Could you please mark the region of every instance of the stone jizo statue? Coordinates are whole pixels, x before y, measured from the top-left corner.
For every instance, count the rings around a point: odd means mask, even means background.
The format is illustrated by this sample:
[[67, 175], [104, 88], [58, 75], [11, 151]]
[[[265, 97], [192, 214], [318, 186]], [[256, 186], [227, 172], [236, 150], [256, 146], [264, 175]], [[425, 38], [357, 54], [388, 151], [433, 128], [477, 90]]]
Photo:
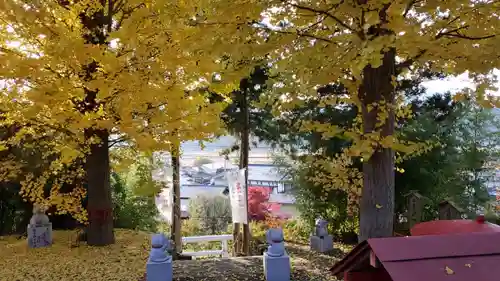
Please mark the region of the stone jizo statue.
[[285, 253], [284, 238], [283, 231], [280, 227], [275, 229], [269, 229], [266, 233], [266, 238], [268, 245], [269, 243], [268, 251], [269, 252], [267, 252], [269, 256], [276, 257], [284, 255]]
[[46, 247], [52, 245], [52, 225], [49, 220], [48, 216], [45, 214], [45, 210], [40, 204], [35, 204], [33, 207], [33, 216], [31, 217], [29, 225], [27, 227], [27, 235], [28, 247], [33, 248]]
[[322, 238], [328, 235], [327, 228], [328, 222], [325, 220], [321, 219], [317, 219], [315, 225], [315, 236]]
[[31, 219], [30, 220], [30, 224], [33, 225], [44, 225], [49, 223], [50, 222], [48, 217], [45, 213], [45, 212], [44, 208], [37, 204], [36, 203], [33, 207], [33, 215]]
[[153, 235], [152, 236], [152, 248], [150, 253], [150, 257], [151, 261], [158, 262], [167, 261], [170, 257], [167, 251], [170, 249], [171, 243], [164, 234], [155, 234]]

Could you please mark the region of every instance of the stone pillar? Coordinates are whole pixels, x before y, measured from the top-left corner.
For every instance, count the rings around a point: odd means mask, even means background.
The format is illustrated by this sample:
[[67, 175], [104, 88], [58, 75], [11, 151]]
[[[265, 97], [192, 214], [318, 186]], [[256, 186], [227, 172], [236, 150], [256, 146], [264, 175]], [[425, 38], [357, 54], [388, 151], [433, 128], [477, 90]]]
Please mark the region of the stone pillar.
[[310, 240], [310, 249], [317, 252], [324, 253], [333, 250], [333, 236], [328, 234], [327, 230], [327, 226], [328, 222], [322, 219], [317, 219], [316, 222], [315, 232], [311, 235]]
[[269, 229], [266, 234], [266, 238], [269, 245], [267, 252], [264, 253], [263, 260], [264, 271], [265, 277], [267, 281], [290, 281], [291, 271], [290, 258], [285, 250], [283, 233], [282, 229]]
[[165, 235], [161, 234], [154, 234], [152, 237], [152, 247], [149, 258], [146, 265], [146, 281], [172, 281], [173, 277], [172, 261], [172, 257], [167, 252], [171, 246], [171, 241], [169, 241]]

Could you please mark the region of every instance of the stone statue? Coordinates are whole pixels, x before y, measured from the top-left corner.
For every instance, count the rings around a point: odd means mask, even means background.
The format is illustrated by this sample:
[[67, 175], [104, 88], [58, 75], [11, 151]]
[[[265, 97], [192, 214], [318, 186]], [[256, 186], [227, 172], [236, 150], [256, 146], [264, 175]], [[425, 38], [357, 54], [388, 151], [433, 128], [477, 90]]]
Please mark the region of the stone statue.
[[49, 220], [48, 216], [45, 214], [45, 210], [42, 206], [38, 204], [34, 204], [33, 209], [33, 214], [27, 227], [27, 235], [28, 247], [33, 248], [46, 247], [52, 245], [52, 225]]
[[172, 281], [173, 279], [172, 256], [169, 255], [168, 251], [171, 247], [172, 241], [167, 238], [164, 234], [152, 234], [152, 246], [149, 258], [146, 265], [146, 281]]
[[49, 223], [50, 222], [48, 217], [45, 213], [45, 211], [43, 207], [42, 207], [38, 204], [34, 204], [33, 209], [33, 215], [30, 220], [30, 224], [33, 225], [44, 225]]
[[283, 230], [280, 228], [276, 228], [274, 229], [269, 229], [266, 233], [266, 238], [267, 242], [269, 245], [268, 249], [267, 254], [272, 257], [276, 257], [283, 256], [285, 253], [284, 239]]
[[322, 238], [328, 235], [327, 228], [328, 223], [327, 221], [320, 218], [316, 220], [315, 227], [315, 236]]
[[318, 218], [315, 223], [315, 229], [314, 233], [310, 236], [310, 244], [311, 250], [322, 253], [327, 252], [333, 250], [333, 236], [328, 234], [327, 227], [328, 223], [325, 219]]
[[284, 236], [282, 228], [276, 228], [274, 229], [269, 229], [266, 233], [266, 239], [269, 245], [268, 251], [264, 253], [263, 258], [263, 266], [264, 270], [265, 280], [270, 281], [290, 281], [291, 275], [291, 269], [290, 258], [287, 253], [285, 249], [284, 242]]
[[171, 259], [167, 251], [170, 249], [171, 245], [171, 241], [163, 234], [155, 234], [153, 235], [152, 236], [152, 248], [150, 254], [150, 260], [156, 262], [162, 262]]

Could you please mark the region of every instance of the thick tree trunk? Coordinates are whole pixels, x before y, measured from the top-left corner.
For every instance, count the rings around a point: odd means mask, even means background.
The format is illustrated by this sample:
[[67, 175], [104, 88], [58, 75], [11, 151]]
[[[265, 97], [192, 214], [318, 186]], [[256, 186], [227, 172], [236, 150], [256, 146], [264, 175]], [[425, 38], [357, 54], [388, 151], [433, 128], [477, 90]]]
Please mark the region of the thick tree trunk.
[[178, 145], [174, 145], [174, 146], [171, 152], [171, 156], [173, 173], [173, 201], [172, 216], [171, 238], [175, 244], [175, 254], [179, 254], [182, 253], [182, 247], [181, 224], [181, 203], [180, 196], [181, 198], [180, 189], [180, 151]]
[[111, 193], [110, 180], [110, 174], [109, 153], [108, 140], [109, 134], [107, 130], [91, 129], [87, 129], [85, 133], [86, 139], [99, 138], [102, 142], [90, 145], [90, 152], [86, 157], [85, 167], [87, 178], [87, 193], [88, 199], [87, 208], [89, 216], [87, 243], [93, 246], [102, 246], [114, 243], [113, 222], [113, 214]]
[[[393, 149], [378, 147], [373, 155], [368, 159], [364, 159], [363, 166], [363, 184], [362, 195], [360, 203], [360, 242], [369, 238], [380, 237], [388, 237], [393, 235], [394, 205], [395, 191], [394, 156]], [[393, 105], [395, 99], [392, 78], [395, 73], [395, 50], [392, 49], [384, 53], [383, 64], [378, 68], [366, 67], [363, 72], [364, 77], [362, 86], [360, 89], [359, 95], [363, 105], [362, 107], [364, 134], [374, 131], [381, 131], [381, 138], [394, 134], [394, 108], [390, 106], [382, 108], [379, 106], [369, 111], [367, 107], [376, 104], [380, 106], [381, 102], [389, 105]], [[381, 111], [388, 110], [388, 118], [382, 126], [377, 125], [377, 114]]]

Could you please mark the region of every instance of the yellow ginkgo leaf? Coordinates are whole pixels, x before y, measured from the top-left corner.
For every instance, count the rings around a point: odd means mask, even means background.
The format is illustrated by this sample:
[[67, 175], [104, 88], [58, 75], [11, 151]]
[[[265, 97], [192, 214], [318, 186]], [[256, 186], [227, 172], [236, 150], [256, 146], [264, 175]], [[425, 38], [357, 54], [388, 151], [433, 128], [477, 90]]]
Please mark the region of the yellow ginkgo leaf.
[[378, 204], [376, 204], [376, 208], [379, 209], [383, 208], [382, 207], [382, 205]]
[[450, 268], [447, 266], [446, 265], [445, 270], [446, 274], [450, 275], [454, 274], [454, 271]]

